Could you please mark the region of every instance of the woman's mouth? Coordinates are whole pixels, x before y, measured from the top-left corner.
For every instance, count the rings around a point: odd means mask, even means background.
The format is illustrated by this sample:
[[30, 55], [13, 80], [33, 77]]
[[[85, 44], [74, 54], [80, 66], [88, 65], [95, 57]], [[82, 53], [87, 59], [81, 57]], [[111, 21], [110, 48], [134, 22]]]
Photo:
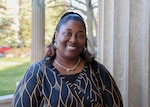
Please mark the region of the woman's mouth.
[[72, 46], [67, 46], [68, 50], [76, 50], [77, 48], [78, 47]]

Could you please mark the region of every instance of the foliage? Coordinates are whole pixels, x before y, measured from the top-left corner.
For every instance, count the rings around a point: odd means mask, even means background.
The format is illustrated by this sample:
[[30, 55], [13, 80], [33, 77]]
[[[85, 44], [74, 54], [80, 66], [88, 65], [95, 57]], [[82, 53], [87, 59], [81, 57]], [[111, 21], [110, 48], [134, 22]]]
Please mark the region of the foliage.
[[19, 47], [30, 47], [31, 45], [31, 0], [21, 0], [20, 4], [18, 5], [20, 5], [19, 16], [19, 23], [20, 23], [19, 25], [18, 38], [20, 42]]
[[56, 5], [60, 4], [60, 0], [46, 0], [45, 3], [45, 40], [46, 44], [45, 42], [46, 45], [49, 44], [52, 38], [55, 31], [55, 28], [58, 21], [63, 12], [66, 10], [63, 6], [58, 6]]
[[10, 28], [12, 27], [11, 26], [14, 22], [13, 23], [13, 18], [8, 14], [5, 12], [7, 10], [5, 6], [5, 3], [1, 0], [0, 1], [0, 46], [2, 46], [4, 44], [8, 44], [9, 46], [10, 42], [7, 40], [9, 37], [9, 35], [13, 35], [14, 34], [14, 30]]
[[[0, 0], [4, 2], [0, 2], [0, 11], [1, 15], [3, 13], [2, 18], [0, 14], [0, 46], [3, 45], [7, 45], [13, 47], [30, 47], [31, 45], [31, 16], [32, 12], [31, 7], [31, 0], [16, 0], [17, 4], [18, 2], [19, 8], [18, 6], [19, 10], [17, 12], [12, 14], [6, 12], [8, 11], [8, 10], [6, 6], [6, 1], [4, 0]], [[46, 45], [50, 42], [54, 32], [55, 28], [56, 25], [60, 15], [62, 14], [62, 11], [64, 11], [64, 7], [57, 7], [56, 4], [59, 3], [59, 0], [45, 0], [45, 37]], [[13, 26], [17, 26], [18, 28], [18, 30], [15, 30]]]

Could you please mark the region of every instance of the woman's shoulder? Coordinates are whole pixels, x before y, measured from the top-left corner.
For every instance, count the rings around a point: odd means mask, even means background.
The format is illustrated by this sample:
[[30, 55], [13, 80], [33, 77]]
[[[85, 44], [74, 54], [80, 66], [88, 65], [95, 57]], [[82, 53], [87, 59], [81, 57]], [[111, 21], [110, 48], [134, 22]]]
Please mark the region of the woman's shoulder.
[[101, 77], [107, 77], [111, 78], [111, 75], [108, 70], [105, 66], [105, 65], [95, 60], [91, 63], [91, 66], [94, 72], [97, 74], [101, 75]]
[[92, 65], [94, 73], [95, 71], [96, 73], [96, 75], [100, 77], [101, 79], [102, 77], [102, 79], [105, 84], [108, 83], [112, 82], [115, 83], [114, 79], [110, 72], [109, 71], [105, 66], [104, 64], [97, 62], [99, 61], [94, 61]]
[[46, 65], [46, 60], [44, 59], [41, 60], [33, 63], [29, 66], [28, 71], [36, 74], [37, 73], [45, 71], [44, 70], [48, 65], [47, 63]]
[[91, 63], [92, 68], [101, 69], [99, 70], [105, 71], [106, 69], [106, 67], [101, 63], [95, 60], [91, 62]]

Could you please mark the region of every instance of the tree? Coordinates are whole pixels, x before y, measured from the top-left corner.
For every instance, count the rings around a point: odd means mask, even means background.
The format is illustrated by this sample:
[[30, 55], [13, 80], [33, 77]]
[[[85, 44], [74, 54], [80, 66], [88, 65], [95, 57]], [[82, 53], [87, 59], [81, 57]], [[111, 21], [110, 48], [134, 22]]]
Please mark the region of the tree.
[[11, 44], [9, 40], [11, 38], [9, 36], [14, 34], [14, 31], [15, 30], [11, 29], [11, 27], [14, 22], [13, 23], [13, 19], [8, 13], [7, 15], [7, 11], [6, 2], [4, 0], [0, 0], [0, 46], [6, 45], [10, 45]]
[[64, 12], [65, 10], [66, 12], [66, 8], [63, 6], [58, 6], [61, 5], [60, 0], [45, 0], [45, 23], [46, 21], [45, 26], [45, 39], [46, 45], [49, 44], [53, 36], [53, 34], [55, 30], [56, 24], [57, 24], [60, 17]]
[[11, 44], [9, 40], [10, 40], [10, 35], [13, 35], [15, 33], [13, 32], [15, 31], [11, 30], [11, 26], [13, 22], [11, 18], [5, 17], [1, 18], [0, 19], [0, 46], [6, 45], [10, 46], [10, 44]]
[[20, 42], [19, 47], [30, 47], [31, 45], [31, 0], [20, 0], [19, 3], [19, 25], [18, 38]]
[[[12, 2], [13, 1], [7, 0], [0, 0], [0, 45], [8, 45], [12, 47], [19, 47], [30, 46], [31, 36], [31, 1], [29, 0], [16, 0]], [[13, 8], [8, 6], [10, 5], [8, 4], [13, 3], [15, 4], [10, 4], [14, 7]]]

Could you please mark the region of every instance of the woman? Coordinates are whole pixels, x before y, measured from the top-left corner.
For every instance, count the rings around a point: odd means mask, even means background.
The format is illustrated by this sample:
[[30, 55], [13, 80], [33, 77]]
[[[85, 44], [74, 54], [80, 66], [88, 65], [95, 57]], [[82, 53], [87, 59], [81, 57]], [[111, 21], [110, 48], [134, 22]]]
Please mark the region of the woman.
[[73, 107], [123, 107], [123, 104], [120, 92], [114, 80], [110, 74], [104, 66], [96, 61], [92, 55], [88, 52], [87, 48], [87, 44], [86, 27], [82, 17], [79, 14], [71, 12], [66, 12], [61, 18], [56, 28], [52, 41], [48, 47], [48, 50], [44, 59], [30, 66], [23, 78], [19, 84], [14, 94], [12, 105], [14, 107]]

